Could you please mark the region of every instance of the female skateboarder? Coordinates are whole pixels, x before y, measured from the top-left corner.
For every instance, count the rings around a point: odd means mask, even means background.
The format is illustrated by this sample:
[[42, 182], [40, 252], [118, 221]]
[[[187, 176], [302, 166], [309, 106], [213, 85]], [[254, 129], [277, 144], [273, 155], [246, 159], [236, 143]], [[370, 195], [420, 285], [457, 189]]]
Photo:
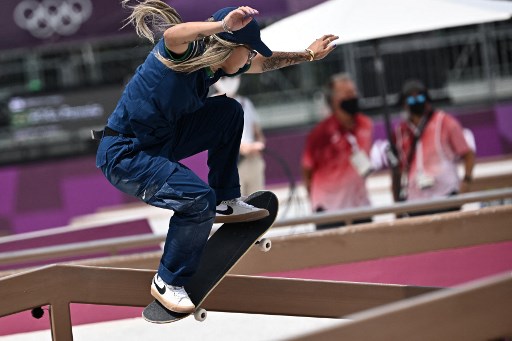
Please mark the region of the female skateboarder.
[[[183, 287], [195, 272], [216, 216], [221, 217], [225, 222], [246, 221], [260, 219], [268, 215], [267, 211], [247, 204], [241, 199], [237, 162], [243, 126], [243, 113], [241, 104], [225, 95], [207, 98], [208, 90], [220, 77], [237, 75], [245, 72], [260, 73], [303, 62], [322, 59], [336, 47], [330, 43], [338, 36], [325, 35], [311, 44], [305, 51], [292, 53], [273, 52], [261, 41], [259, 26], [254, 17], [259, 11], [247, 6], [220, 9], [204, 22], [183, 22], [176, 10], [159, 0], [146, 0], [129, 7], [128, 0], [123, 0], [122, 4], [133, 10], [127, 21], [134, 24], [137, 33], [155, 43], [156, 34], [163, 34], [126, 86], [117, 106], [109, 118], [98, 149], [96, 163], [112, 185], [124, 192], [137, 197], [148, 204], [173, 211], [160, 265], [151, 285], [151, 294], [168, 309], [178, 312], [192, 312], [195, 308]], [[209, 171], [207, 184], [179, 161], [207, 149]]]

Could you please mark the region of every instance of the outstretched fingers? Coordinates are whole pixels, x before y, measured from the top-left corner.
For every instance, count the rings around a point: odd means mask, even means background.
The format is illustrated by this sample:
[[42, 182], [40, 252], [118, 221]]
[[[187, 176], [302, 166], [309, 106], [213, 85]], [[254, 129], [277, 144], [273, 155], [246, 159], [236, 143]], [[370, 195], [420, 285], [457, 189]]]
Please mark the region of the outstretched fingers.
[[326, 47], [332, 42], [338, 39], [339, 37], [335, 35], [331, 34], [327, 34], [327, 35], [322, 36], [321, 40], [322, 40], [324, 44], [324, 48], [328, 48]]
[[236, 9], [244, 13], [245, 17], [251, 16], [249, 17], [251, 17], [260, 13], [255, 9], [248, 6], [241, 6]]
[[327, 34], [317, 39], [310, 45], [308, 49], [312, 51], [314, 55], [315, 60], [323, 59], [327, 55], [335, 49], [336, 44], [331, 44], [340, 37], [332, 34]]

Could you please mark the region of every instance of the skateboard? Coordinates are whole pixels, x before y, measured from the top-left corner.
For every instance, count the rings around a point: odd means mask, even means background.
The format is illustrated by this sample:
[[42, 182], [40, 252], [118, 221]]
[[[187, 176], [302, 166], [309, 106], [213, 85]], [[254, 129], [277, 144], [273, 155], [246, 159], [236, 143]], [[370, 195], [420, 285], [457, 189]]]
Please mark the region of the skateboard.
[[254, 244], [262, 251], [269, 251], [271, 247], [271, 241], [265, 238], [260, 239], [273, 223], [277, 215], [278, 207], [278, 200], [274, 193], [267, 191], [260, 191], [251, 195], [246, 202], [254, 206], [267, 209], [270, 215], [259, 220], [249, 222], [225, 223], [210, 237], [207, 243], [198, 269], [185, 288], [196, 308], [195, 313], [178, 313], [169, 310], [155, 299], [143, 310], [142, 316], [146, 321], [154, 323], [170, 323], [178, 321], [192, 314], [200, 321], [206, 319], [207, 312], [199, 306], [224, 277], [246, 253]]

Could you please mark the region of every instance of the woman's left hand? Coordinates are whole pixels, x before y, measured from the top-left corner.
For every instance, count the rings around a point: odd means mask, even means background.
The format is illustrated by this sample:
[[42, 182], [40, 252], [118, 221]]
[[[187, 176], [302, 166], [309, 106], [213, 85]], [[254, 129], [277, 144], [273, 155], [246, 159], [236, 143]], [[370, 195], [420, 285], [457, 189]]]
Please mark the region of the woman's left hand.
[[330, 44], [339, 38], [337, 35], [327, 34], [316, 40], [308, 47], [314, 54], [314, 60], [318, 60], [322, 59], [326, 56], [333, 51], [337, 44]]
[[253, 17], [259, 13], [257, 10], [247, 6], [241, 6], [227, 14], [224, 20], [228, 28], [232, 31], [237, 31], [241, 29], [247, 25], [253, 18]]

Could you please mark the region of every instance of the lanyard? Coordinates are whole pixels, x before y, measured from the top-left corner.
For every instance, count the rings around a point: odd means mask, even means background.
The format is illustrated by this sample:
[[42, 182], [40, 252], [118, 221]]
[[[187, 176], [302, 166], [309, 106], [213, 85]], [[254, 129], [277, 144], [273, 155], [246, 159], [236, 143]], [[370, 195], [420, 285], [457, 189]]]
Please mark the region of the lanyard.
[[412, 130], [413, 134], [413, 140], [407, 159], [407, 168], [409, 168], [414, 160], [416, 148], [416, 146], [422, 135], [426, 127], [426, 126], [433, 114], [432, 112], [431, 112], [426, 115], [422, 116], [422, 117], [417, 127], [412, 124], [411, 122], [407, 122], [408, 126]]
[[346, 137], [348, 141], [351, 145], [352, 149], [353, 154], [354, 153], [358, 152], [360, 148], [357, 142], [357, 140], [355, 136], [352, 133], [348, 132], [347, 131]]

